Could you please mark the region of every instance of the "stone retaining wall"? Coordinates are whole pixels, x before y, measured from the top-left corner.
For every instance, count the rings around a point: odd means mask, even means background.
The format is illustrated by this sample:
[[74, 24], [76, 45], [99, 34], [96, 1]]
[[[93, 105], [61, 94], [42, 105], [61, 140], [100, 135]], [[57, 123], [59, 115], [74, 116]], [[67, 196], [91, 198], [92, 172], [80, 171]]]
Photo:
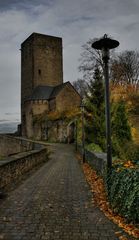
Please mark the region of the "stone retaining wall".
[[[0, 160], [0, 191], [6, 189], [8, 185], [18, 179], [24, 174], [32, 169], [36, 166], [48, 160], [48, 153], [47, 149], [43, 145], [36, 143], [32, 141], [22, 139], [9, 136], [3, 136], [0, 136], [0, 140], [4, 139], [4, 145], [5, 143], [6, 144], [6, 139], [8, 143], [8, 150], [7, 152], [11, 154], [11, 152], [14, 153], [23, 150], [29, 150], [27, 151], [21, 152], [12, 156], [4, 158], [3, 160]], [[9, 150], [13, 148], [14, 147], [16, 148], [10, 152]], [[5, 146], [5, 150], [6, 149], [6, 145]], [[11, 142], [11, 147], [10, 145]]]
[[85, 156], [87, 161], [96, 171], [102, 175], [104, 174], [106, 167], [106, 154], [104, 153], [99, 153], [91, 152], [87, 150], [85, 152]]
[[[85, 149], [85, 161], [89, 163], [99, 174], [103, 175], [105, 171], [106, 167], [107, 157], [106, 153], [99, 153], [91, 152]], [[81, 155], [83, 154], [83, 150], [81, 146], [79, 144], [77, 148]]]
[[14, 183], [14, 180], [16, 180], [25, 173], [32, 169], [34, 167], [41, 163], [46, 161], [47, 159], [46, 153], [46, 149], [41, 149], [43, 150], [34, 150], [22, 155], [23, 156], [19, 155], [18, 157], [14, 158], [14, 157], [9, 160], [5, 161], [0, 167], [0, 189], [4, 189], [9, 183]]

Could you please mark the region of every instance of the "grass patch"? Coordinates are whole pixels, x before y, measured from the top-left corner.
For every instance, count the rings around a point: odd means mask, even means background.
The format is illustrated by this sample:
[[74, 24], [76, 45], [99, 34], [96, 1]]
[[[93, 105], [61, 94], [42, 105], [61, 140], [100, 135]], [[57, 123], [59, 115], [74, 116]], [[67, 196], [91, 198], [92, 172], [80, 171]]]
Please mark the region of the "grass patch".
[[93, 143], [89, 144], [85, 147], [88, 151], [102, 153], [103, 152], [100, 146]]

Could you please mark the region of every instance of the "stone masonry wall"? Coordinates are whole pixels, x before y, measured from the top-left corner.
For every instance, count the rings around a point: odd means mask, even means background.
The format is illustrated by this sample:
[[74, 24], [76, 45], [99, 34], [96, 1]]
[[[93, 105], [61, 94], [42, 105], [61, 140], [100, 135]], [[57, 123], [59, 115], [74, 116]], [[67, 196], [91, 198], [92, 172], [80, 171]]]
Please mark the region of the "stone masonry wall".
[[33, 149], [33, 143], [28, 141], [26, 141], [22, 139], [14, 138], [10, 136], [6, 135], [0, 134], [0, 156], [8, 156], [14, 154], [16, 154], [20, 152], [28, 151]]
[[[46, 100], [38, 100], [34, 101], [28, 101], [24, 104], [25, 112], [25, 124], [22, 125], [22, 136], [24, 136], [30, 138], [37, 139], [41, 139], [41, 137], [40, 138], [36, 138], [36, 131], [36, 119], [40, 117], [39, 116], [47, 111], [48, 111], [48, 101]], [[41, 136], [41, 126], [41, 122], [40, 122], [38, 127], [40, 132], [39, 136]]]
[[44, 147], [43, 144], [37, 143], [31, 140], [20, 138], [8, 135], [0, 134], [0, 156], [8, 156], [22, 152], [24, 152], [34, 150], [39, 150], [43, 148]]
[[15, 158], [16, 157], [11, 158], [11, 160], [6, 160], [8, 161], [0, 165], [0, 189], [5, 189], [9, 183], [14, 183], [14, 181], [18, 179], [24, 174], [30, 170], [34, 167], [47, 160], [46, 149], [42, 149], [40, 150], [35, 150], [22, 154], [21, 154]]
[[73, 89], [72, 85], [71, 84], [67, 84], [59, 94], [57, 95], [56, 100], [56, 109], [59, 111], [71, 110], [75, 107], [79, 107], [81, 103], [81, 98], [78, 93], [74, 90]]
[[55, 121], [48, 121], [47, 126], [47, 139], [52, 142], [57, 142], [66, 143], [68, 142], [67, 137], [67, 123], [63, 120], [57, 120]]
[[[107, 154], [105, 153], [98, 153], [89, 151], [85, 149], [85, 162], [89, 163], [89, 165], [90, 165], [101, 175], [105, 174], [107, 159]], [[78, 144], [77, 149], [81, 155], [83, 154], [83, 150], [81, 145], [79, 145]]]
[[34, 41], [33, 45], [34, 51], [33, 50], [34, 60], [34, 87], [39, 86], [37, 85], [48, 86], [56, 86], [63, 83], [63, 69], [62, 50], [62, 39], [57, 37], [50, 36], [39, 34], [34, 34]]
[[0, 160], [0, 190], [6, 188], [10, 183], [14, 183], [14, 181], [18, 179], [25, 173], [29, 171], [34, 167], [48, 160], [48, 153], [46, 147], [38, 143], [24, 139], [14, 137], [5, 135], [0, 135], [0, 154], [6, 155], [15, 154], [12, 156], [3, 158], [3, 160]]

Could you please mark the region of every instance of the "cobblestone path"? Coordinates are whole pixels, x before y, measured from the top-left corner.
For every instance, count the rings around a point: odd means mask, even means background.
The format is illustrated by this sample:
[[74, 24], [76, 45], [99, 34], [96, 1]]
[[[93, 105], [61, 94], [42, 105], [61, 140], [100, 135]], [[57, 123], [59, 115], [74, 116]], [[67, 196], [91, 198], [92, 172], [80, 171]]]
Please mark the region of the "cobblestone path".
[[31, 176], [27, 179], [15, 190], [11, 192], [7, 199], [6, 199], [0, 203], [0, 239], [9, 240], [87, 240], [114, 240], [118, 239], [114, 233], [120, 229], [107, 219], [101, 211], [96, 207], [92, 205], [91, 200], [92, 196], [88, 185], [85, 180], [82, 170], [74, 154], [73, 147], [68, 145], [54, 145], [54, 151], [51, 156], [51, 160], [44, 165]]

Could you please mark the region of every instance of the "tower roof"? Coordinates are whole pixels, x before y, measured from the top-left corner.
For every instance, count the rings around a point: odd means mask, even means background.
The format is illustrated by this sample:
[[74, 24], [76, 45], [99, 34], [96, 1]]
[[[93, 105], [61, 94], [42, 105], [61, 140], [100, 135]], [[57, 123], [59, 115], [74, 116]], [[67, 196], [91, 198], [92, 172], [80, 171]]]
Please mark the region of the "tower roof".
[[37, 86], [34, 90], [31, 97], [29, 98], [32, 100], [48, 100], [50, 97], [54, 88], [55, 87], [47, 86]]
[[65, 85], [69, 83], [70, 82], [65, 82], [67, 83], [64, 83], [54, 87], [50, 86], [37, 86], [34, 90], [30, 98], [26, 99], [27, 100], [48, 100], [56, 97], [59, 92], [63, 89]]

